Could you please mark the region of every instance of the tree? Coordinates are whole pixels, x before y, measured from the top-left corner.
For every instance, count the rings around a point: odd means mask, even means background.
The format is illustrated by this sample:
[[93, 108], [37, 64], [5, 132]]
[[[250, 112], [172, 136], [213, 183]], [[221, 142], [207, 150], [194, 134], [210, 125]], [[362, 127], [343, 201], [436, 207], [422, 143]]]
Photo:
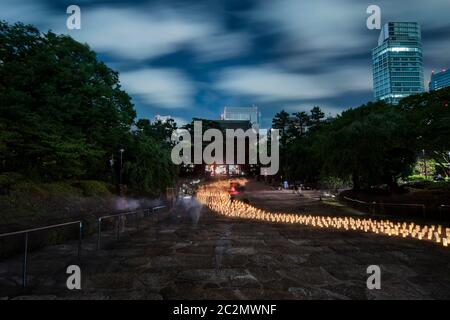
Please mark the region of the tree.
[[310, 120], [310, 118], [306, 112], [302, 111], [303, 112], [298, 112], [294, 114], [294, 115], [297, 120], [297, 122], [299, 130], [300, 135], [304, 135], [306, 132], [308, 124]]
[[[77, 42], [70, 37], [49, 32], [41, 34], [35, 27], [18, 23], [13, 26], [0, 21], [0, 161], [1, 171], [17, 172], [35, 180], [100, 179], [117, 182], [120, 174], [134, 191], [156, 193], [173, 183], [177, 173], [170, 160], [170, 133], [177, 126], [173, 121], [152, 123], [145, 119], [134, 122], [136, 114], [130, 96], [121, 89], [118, 73], [107, 67], [88, 46]], [[123, 171], [119, 161], [109, 161], [120, 157], [120, 151], [123, 147]]]
[[409, 124], [408, 130], [410, 135], [415, 137], [417, 144], [417, 148], [416, 152], [421, 154], [425, 153], [429, 157], [433, 159], [439, 167], [439, 170], [450, 176], [450, 139], [448, 138], [450, 134], [450, 109], [447, 102], [450, 101], [450, 88], [445, 88], [437, 91], [410, 96], [400, 101], [399, 107], [406, 113]]
[[314, 130], [319, 127], [322, 123], [324, 118], [325, 118], [325, 114], [324, 114], [319, 106], [315, 106], [311, 109], [308, 124], [308, 128], [309, 126], [310, 130]]
[[396, 106], [387, 105], [381, 102], [376, 103], [369, 103], [356, 109], [350, 109], [344, 112], [335, 120], [327, 131], [327, 136], [322, 151], [322, 156], [324, 160], [324, 170], [330, 175], [344, 179], [351, 177], [355, 189], [367, 188], [371, 186], [384, 183], [389, 185], [392, 189], [396, 189], [398, 178], [410, 175], [415, 159], [414, 145], [412, 137], [408, 134], [406, 117]]
[[128, 132], [135, 116], [135, 112], [130, 98], [120, 87], [118, 74], [96, 59], [96, 54], [86, 45], [81, 44], [66, 36], [59, 36], [50, 32], [42, 34], [34, 27], [21, 24], [9, 25], [0, 21], [0, 105], [1, 111], [0, 121], [2, 129], [13, 134], [2, 136], [2, 144], [6, 150], [1, 156], [2, 171], [19, 171], [28, 175], [46, 179], [55, 179], [104, 175], [106, 171], [105, 161]]
[[287, 140], [287, 134], [289, 126], [290, 121], [289, 119], [289, 115], [290, 114], [283, 110], [281, 111], [275, 115], [272, 121], [272, 128], [274, 129], [278, 129], [280, 134], [280, 142], [282, 146], [286, 144]]
[[306, 112], [302, 111], [303, 112], [298, 112], [293, 114], [293, 117], [290, 118], [287, 132], [288, 140], [292, 140], [300, 136], [303, 136], [306, 132], [310, 119], [309, 115]]
[[[354, 189], [364, 189], [383, 184], [388, 185], [393, 192], [397, 190], [399, 180], [407, 177], [411, 174], [418, 155], [426, 154], [439, 166], [438, 171], [450, 175], [450, 112], [448, 105], [450, 98], [450, 87], [438, 91], [410, 96], [402, 100], [398, 106], [389, 105], [382, 102], [371, 102], [356, 108], [347, 110], [337, 117], [324, 120], [325, 116], [318, 106], [311, 110], [307, 123], [308, 129], [305, 133], [300, 128], [300, 114], [296, 114], [290, 120], [289, 131], [285, 138], [286, 144], [281, 148], [280, 155], [281, 173], [291, 179], [314, 183], [332, 178], [344, 181], [352, 181]], [[277, 114], [274, 122], [280, 129], [288, 116]], [[306, 119], [305, 113], [301, 113], [301, 119]]]
[[136, 132], [130, 145], [127, 157], [124, 166], [125, 183], [134, 191], [138, 193], [145, 193], [158, 194], [165, 191], [166, 187], [173, 185], [177, 174], [177, 168], [171, 161], [170, 154], [170, 150], [166, 148], [160, 143], [150, 136], [142, 132]]
[[173, 131], [177, 129], [177, 125], [173, 119], [169, 119], [165, 121], [158, 120], [152, 123], [147, 119], [139, 119], [136, 124], [137, 128], [144, 131], [148, 135], [152, 137], [157, 141], [161, 142], [167, 146], [172, 146], [171, 137]]

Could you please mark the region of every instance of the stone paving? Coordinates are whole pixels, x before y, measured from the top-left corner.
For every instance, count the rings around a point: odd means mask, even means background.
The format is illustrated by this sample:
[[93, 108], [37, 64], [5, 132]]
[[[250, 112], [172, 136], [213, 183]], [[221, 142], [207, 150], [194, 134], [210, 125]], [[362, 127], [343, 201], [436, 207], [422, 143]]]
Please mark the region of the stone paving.
[[[450, 299], [450, 250], [430, 243], [360, 233], [316, 229], [302, 226], [264, 223], [223, 218], [203, 208], [198, 210], [194, 207], [188, 210], [175, 209], [169, 218], [157, 224], [150, 224], [136, 233], [124, 237], [118, 242], [112, 242], [99, 251], [95, 251], [95, 238], [88, 240], [84, 245], [83, 259], [79, 263], [73, 258], [74, 244], [50, 247], [33, 254], [30, 260], [30, 291], [23, 293], [14, 289], [15, 284], [11, 280], [11, 270], [20, 270], [20, 259], [0, 263], [0, 296], [19, 299], [247, 299]], [[67, 264], [78, 263], [82, 270], [82, 291], [69, 291], [65, 286]], [[374, 264], [381, 266], [381, 290], [367, 290], [367, 267]], [[20, 276], [12, 279], [19, 283]]]

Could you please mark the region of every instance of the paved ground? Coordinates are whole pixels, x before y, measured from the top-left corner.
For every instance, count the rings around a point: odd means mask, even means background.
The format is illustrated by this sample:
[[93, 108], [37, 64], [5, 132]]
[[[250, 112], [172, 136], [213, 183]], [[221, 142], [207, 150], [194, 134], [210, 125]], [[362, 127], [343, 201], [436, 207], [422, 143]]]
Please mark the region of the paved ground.
[[[11, 277], [13, 271], [21, 268], [18, 260], [0, 263], [0, 295], [20, 298], [122, 299], [357, 299], [450, 299], [450, 250], [427, 243], [352, 232], [319, 230], [307, 227], [254, 222], [226, 219], [204, 209], [198, 209], [194, 206], [187, 210], [177, 209], [170, 218], [157, 224], [151, 224], [144, 229], [118, 242], [113, 242], [100, 251], [95, 251], [95, 237], [85, 244], [84, 256], [80, 264], [83, 274], [82, 291], [72, 292], [65, 288], [65, 269], [68, 264], [77, 263], [73, 258], [74, 245], [51, 247], [32, 255], [30, 262], [30, 285], [39, 286], [28, 293], [15, 292]], [[373, 264], [379, 265], [382, 271], [381, 290], [370, 290], [366, 289], [367, 267]], [[306, 206], [310, 200], [298, 197], [298, 206]], [[264, 206], [264, 201], [260, 199], [259, 203]]]
[[304, 190], [300, 192], [294, 192], [291, 190], [275, 190], [267, 185], [253, 180], [250, 180], [247, 184], [244, 192], [240, 197], [247, 200], [253, 206], [269, 211], [276, 211], [286, 213], [300, 213], [319, 215], [321, 214], [329, 216], [330, 215], [344, 216], [353, 215], [365, 215], [363, 213], [336, 203], [331, 206], [323, 202], [319, 201], [321, 191], [315, 190]]

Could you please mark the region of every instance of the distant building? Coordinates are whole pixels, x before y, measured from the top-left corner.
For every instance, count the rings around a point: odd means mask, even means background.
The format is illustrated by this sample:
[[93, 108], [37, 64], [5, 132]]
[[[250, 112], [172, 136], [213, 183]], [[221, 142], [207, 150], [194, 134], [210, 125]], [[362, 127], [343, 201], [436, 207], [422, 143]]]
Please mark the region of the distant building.
[[423, 64], [422, 53], [421, 31], [419, 23], [413, 22], [389, 22], [383, 26], [378, 41], [378, 46], [372, 50], [373, 83], [375, 99], [385, 101], [389, 103], [396, 104], [402, 99], [410, 95], [424, 92]]
[[220, 128], [223, 130], [229, 129], [238, 130], [236, 129], [241, 129], [245, 131], [253, 127], [249, 120], [214, 120], [214, 122], [218, 123]]
[[[224, 175], [232, 176], [237, 175], [241, 175], [249, 172], [251, 166], [248, 163], [248, 157], [245, 158], [246, 164], [224, 164], [226, 163], [206, 165], [205, 168], [205, 173], [211, 176]], [[253, 127], [249, 120], [214, 120], [218, 125], [219, 128], [224, 132], [228, 129], [236, 130], [241, 129], [245, 132]], [[234, 153], [233, 157], [236, 161], [237, 157], [237, 146], [235, 140]], [[227, 156], [227, 151], [224, 147], [224, 160]], [[248, 146], [246, 143], [246, 153], [248, 156]]]
[[259, 129], [260, 122], [259, 117], [260, 119], [260, 115], [257, 107], [225, 107], [224, 112], [222, 116], [222, 120], [245, 121], [249, 121], [255, 130]]
[[431, 80], [429, 84], [429, 87], [430, 91], [433, 91], [441, 89], [446, 87], [450, 87], [450, 70], [445, 70], [445, 69], [440, 72], [436, 73], [433, 72], [431, 76]]

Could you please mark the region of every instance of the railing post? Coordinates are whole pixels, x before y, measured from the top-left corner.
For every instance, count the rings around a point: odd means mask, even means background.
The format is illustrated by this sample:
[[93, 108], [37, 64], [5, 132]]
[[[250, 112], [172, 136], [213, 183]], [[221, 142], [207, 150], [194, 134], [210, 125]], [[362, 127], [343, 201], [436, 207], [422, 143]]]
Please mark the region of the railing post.
[[117, 227], [117, 240], [119, 240], [120, 236], [120, 218], [119, 215], [116, 219]]
[[27, 285], [27, 261], [28, 243], [28, 232], [26, 232], [24, 238], [24, 248], [23, 265], [22, 284], [24, 289]]
[[78, 258], [82, 257], [81, 256], [82, 244], [82, 237], [83, 225], [82, 221], [80, 221], [79, 226], [79, 233], [78, 250]]
[[376, 203], [374, 200], [371, 204], [372, 210], [371, 209], [372, 214], [376, 214]]
[[97, 225], [98, 230], [97, 241], [97, 250], [100, 250], [101, 242], [101, 223], [102, 219], [100, 218], [99, 217], [97, 221], [98, 227]]
[[136, 211], [135, 215], [136, 229], [138, 232], [139, 228], [138, 217], [139, 211]]

